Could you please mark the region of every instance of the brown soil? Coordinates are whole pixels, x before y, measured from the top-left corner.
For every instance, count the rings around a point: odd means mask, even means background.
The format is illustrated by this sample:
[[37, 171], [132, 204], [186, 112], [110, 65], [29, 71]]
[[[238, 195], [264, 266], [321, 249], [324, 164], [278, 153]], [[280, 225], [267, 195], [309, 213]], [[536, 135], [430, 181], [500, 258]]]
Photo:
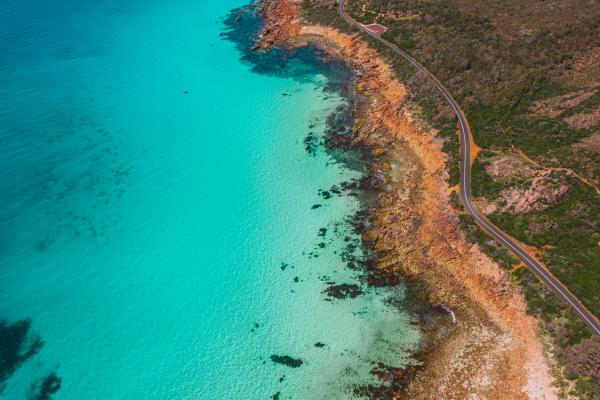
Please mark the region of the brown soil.
[[442, 151], [442, 141], [435, 132], [416, 120], [407, 104], [407, 89], [395, 77], [390, 67], [358, 36], [344, 34], [327, 27], [308, 25], [301, 22], [293, 0], [269, 0], [263, 6], [268, 24], [263, 33], [268, 42], [288, 46], [317, 45], [331, 56], [342, 60], [358, 72], [355, 79], [355, 96], [363, 101], [358, 102], [354, 113], [355, 123], [351, 145], [370, 154], [369, 177], [371, 184], [378, 192], [376, 203], [368, 210], [371, 227], [363, 233], [363, 239], [371, 248], [375, 257], [373, 267], [380, 273], [400, 273], [410, 282], [416, 282], [420, 290], [411, 294], [431, 304], [448, 307], [456, 314], [457, 323], [449, 322], [444, 330], [423, 328], [425, 342], [421, 358], [423, 364], [409, 384], [393, 395], [410, 399], [555, 399], [556, 395], [542, 349], [536, 321], [525, 313], [525, 304], [520, 290], [509, 280], [504, 272], [474, 245], [467, 242], [458, 228], [459, 222], [455, 211], [450, 206], [450, 194], [445, 169], [446, 156]]

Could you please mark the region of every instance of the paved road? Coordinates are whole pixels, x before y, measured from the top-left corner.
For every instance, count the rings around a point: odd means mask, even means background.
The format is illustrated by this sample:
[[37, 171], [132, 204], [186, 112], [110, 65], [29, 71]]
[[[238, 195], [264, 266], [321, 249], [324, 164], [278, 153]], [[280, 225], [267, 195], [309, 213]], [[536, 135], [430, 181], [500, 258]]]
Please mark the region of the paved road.
[[473, 217], [480, 227], [493, 237], [497, 241], [507, 248], [518, 258], [529, 267], [531, 271], [557, 295], [569, 304], [577, 315], [590, 329], [596, 335], [600, 335], [600, 323], [563, 284], [550, 273], [536, 260], [532, 257], [510, 237], [487, 220], [473, 205], [471, 193], [471, 172], [470, 157], [472, 134], [466, 117], [459, 105], [440, 81], [427, 69], [407, 53], [385, 39], [378, 36], [350, 17], [344, 9], [344, 0], [337, 0], [339, 14], [345, 21], [382, 43], [411, 64], [417, 69], [423, 72], [432, 80], [439, 91], [453, 110], [457, 117], [460, 133], [460, 150], [461, 154], [460, 167], [460, 198], [467, 212]]

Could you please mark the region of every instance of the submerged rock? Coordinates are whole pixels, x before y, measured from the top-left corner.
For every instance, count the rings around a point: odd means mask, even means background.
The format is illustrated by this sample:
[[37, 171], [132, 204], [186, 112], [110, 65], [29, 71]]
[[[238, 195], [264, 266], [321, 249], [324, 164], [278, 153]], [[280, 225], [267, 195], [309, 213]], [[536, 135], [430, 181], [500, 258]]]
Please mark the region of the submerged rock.
[[31, 319], [25, 319], [11, 324], [4, 320], [0, 320], [0, 392], [1, 394], [5, 381], [26, 361], [39, 352], [43, 344], [41, 338], [35, 334], [32, 334], [30, 329], [31, 325]]
[[39, 383], [39, 387], [35, 383], [31, 389], [36, 392], [29, 397], [30, 400], [50, 400], [55, 393], [61, 388], [62, 379], [57, 376], [55, 372], [52, 372]]
[[364, 293], [357, 284], [341, 284], [337, 285], [333, 285], [329, 287], [324, 291], [329, 297], [333, 297], [339, 299], [351, 298], [355, 298], [360, 295]]
[[318, 146], [319, 142], [318, 138], [314, 132], [310, 132], [305, 138], [303, 142], [304, 142], [305, 151], [309, 154], [314, 154]]
[[282, 355], [271, 355], [271, 360], [275, 363], [285, 365], [292, 368], [296, 368], [300, 367], [303, 363], [304, 362], [300, 359], [296, 359], [290, 356], [285, 355], [281, 356]]

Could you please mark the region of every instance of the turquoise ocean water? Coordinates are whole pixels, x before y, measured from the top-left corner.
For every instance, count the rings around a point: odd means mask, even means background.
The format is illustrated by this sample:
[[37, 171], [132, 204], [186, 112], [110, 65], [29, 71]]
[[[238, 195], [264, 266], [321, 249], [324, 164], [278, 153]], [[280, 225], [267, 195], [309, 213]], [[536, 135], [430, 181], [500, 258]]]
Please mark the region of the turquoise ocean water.
[[[308, 153], [306, 139], [310, 131], [318, 143], [329, 117], [348, 101], [331, 87], [331, 72], [299, 57], [273, 57], [278, 73], [261, 71], [260, 65], [243, 57], [242, 46], [222, 37], [230, 10], [245, 5], [245, 0], [148, 0], [142, 1], [0, 0], [0, 280], [1, 353], [13, 355], [13, 366], [0, 365], [1, 399], [352, 399], [353, 385], [377, 382], [368, 372], [376, 361], [399, 367], [407, 362], [419, 339], [409, 315], [392, 299], [402, 299], [403, 287], [372, 289], [360, 283], [361, 272], [347, 268], [342, 253], [357, 237], [346, 222], [360, 207], [354, 196], [342, 195], [325, 200], [319, 191], [360, 177], [362, 172], [339, 163], [318, 144]], [[324, 292], [331, 283], [360, 284], [364, 294], [350, 299], [329, 298]], [[271, 361], [272, 354], [303, 360], [297, 369]], [[61, 381], [52, 390], [42, 383], [53, 372]], [[38, 336], [42, 346], [24, 355]]]

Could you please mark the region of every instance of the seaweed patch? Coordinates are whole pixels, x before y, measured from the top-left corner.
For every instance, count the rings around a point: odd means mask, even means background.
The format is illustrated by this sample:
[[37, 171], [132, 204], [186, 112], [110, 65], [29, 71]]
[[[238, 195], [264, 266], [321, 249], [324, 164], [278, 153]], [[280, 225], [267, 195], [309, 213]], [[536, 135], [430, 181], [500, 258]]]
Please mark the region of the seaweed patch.
[[328, 287], [324, 292], [330, 297], [340, 299], [351, 298], [355, 298], [364, 293], [361, 289], [357, 284], [340, 284], [338, 285], [333, 285]]
[[314, 155], [319, 144], [319, 140], [315, 132], [309, 132], [309, 133], [305, 138], [303, 142], [304, 144], [305, 150], [308, 154], [313, 155]]
[[0, 394], [3, 390], [7, 379], [27, 360], [39, 352], [43, 345], [43, 342], [37, 334], [31, 332], [31, 319], [25, 319], [10, 324], [5, 320], [0, 320]]
[[287, 355], [271, 355], [271, 360], [275, 363], [284, 365], [293, 368], [297, 368], [301, 366], [302, 366], [303, 362], [301, 359], [297, 359]]
[[30, 394], [28, 397], [29, 400], [50, 400], [54, 394], [58, 392], [61, 387], [62, 379], [54, 372], [52, 372], [42, 380], [38, 383], [34, 383], [31, 388]]

